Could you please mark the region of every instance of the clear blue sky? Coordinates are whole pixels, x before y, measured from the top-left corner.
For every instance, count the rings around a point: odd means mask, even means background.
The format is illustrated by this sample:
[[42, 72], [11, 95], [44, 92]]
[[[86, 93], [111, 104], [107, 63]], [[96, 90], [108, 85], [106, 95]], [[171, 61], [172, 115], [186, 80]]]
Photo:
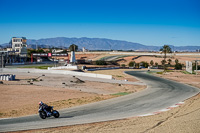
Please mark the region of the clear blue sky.
[[178, 46], [195, 45], [200, 47], [200, 0], [0, 0], [0, 44], [9, 42], [12, 36], [23, 36], [28, 38], [26, 39], [36, 39], [56, 37], [86, 37], [105, 38], [135, 42], [147, 45], [161, 46], [167, 44]]

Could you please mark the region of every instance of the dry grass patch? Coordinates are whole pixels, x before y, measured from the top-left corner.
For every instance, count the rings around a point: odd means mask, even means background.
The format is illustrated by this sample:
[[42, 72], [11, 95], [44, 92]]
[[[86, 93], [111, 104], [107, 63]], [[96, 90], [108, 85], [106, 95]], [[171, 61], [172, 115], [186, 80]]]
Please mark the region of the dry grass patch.
[[[115, 97], [114, 95], [105, 95], [107, 96], [101, 95], [103, 96], [95, 96], [89, 97], [75, 98], [63, 100], [48, 102], [47, 103], [48, 105], [53, 106], [54, 106], [54, 109], [59, 110], [59, 109], [68, 108], [76, 106], [90, 103], [95, 102], [96, 102], [108, 99]], [[0, 118], [12, 117], [16, 117], [28, 115], [37, 114], [38, 112], [38, 108], [39, 106], [35, 104], [29, 104], [31, 105], [26, 105], [21, 108], [12, 109], [4, 110], [0, 110]]]

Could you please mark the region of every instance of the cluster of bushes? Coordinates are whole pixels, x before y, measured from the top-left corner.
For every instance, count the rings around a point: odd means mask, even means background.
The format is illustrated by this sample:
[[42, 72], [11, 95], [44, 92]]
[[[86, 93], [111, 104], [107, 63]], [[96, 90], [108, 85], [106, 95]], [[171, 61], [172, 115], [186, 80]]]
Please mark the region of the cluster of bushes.
[[[157, 62], [154, 63], [153, 59], [152, 61], [151, 59], [150, 63], [143, 61], [139, 63], [137, 63], [134, 61], [129, 62], [128, 67], [139, 68], [149, 68], [147, 67], [152, 66], [162, 68], [164, 67], [167, 71], [167, 67], [174, 67], [175, 70], [182, 70], [182, 69], [184, 65], [178, 62], [180, 61], [177, 58], [175, 61], [175, 65], [171, 65], [172, 60], [170, 59], [169, 58], [166, 62], [166, 60], [162, 60], [161, 62], [162, 66], [160, 64], [159, 66]], [[107, 62], [103, 60], [98, 60], [94, 63], [97, 65], [109, 65], [110, 63], [111, 62]], [[125, 68], [126, 66], [125, 64], [121, 64], [121, 67]], [[196, 65], [193, 65], [193, 70], [196, 70]], [[119, 64], [112, 63], [110, 64], [117, 65]], [[197, 66], [197, 69], [200, 69], [200, 66]], [[165, 67], [164, 66], [165, 64]]]
[[[149, 65], [150, 64], [144, 61], [143, 61], [139, 63], [134, 62], [136, 61], [131, 61], [130, 63], [129, 61], [128, 67], [138, 68], [143, 67], [147, 68]], [[124, 67], [127, 65], [123, 64], [120, 66]]]
[[[148, 68], [148, 66], [151, 66], [149, 65], [154, 66], [161, 68], [159, 67], [164, 68], [160, 66], [159, 66], [157, 62], [154, 63], [153, 59], [152, 61], [151, 59], [150, 64], [147, 62], [143, 61], [139, 63], [137, 63], [134, 61], [129, 62], [128, 66], [130, 67], [139, 68], [141, 67]], [[183, 64], [179, 63], [179, 61], [177, 58], [175, 61], [175, 65], [173, 67], [177, 70], [182, 70]], [[167, 60], [162, 60], [161, 63], [164, 67], [164, 65], [167, 67], [172, 67], [171, 63], [172, 61], [173, 60], [169, 59], [166, 61]]]
[[180, 64], [178, 59], [177, 58], [175, 61], [175, 69], [178, 70], [182, 70], [183, 65], [181, 63]]
[[106, 61], [102, 60], [97, 60], [96, 63], [96, 65], [107, 65]]
[[176, 65], [175, 63], [175, 69], [178, 70], [182, 70], [182, 64], [181, 63], [177, 63]]
[[149, 65], [150, 64], [144, 61], [143, 61], [139, 63], [141, 67], [149, 68], [148, 67]]
[[[192, 68], [193, 71], [196, 70], [196, 63], [195, 63]], [[200, 70], [200, 65], [197, 65], [197, 70]]]

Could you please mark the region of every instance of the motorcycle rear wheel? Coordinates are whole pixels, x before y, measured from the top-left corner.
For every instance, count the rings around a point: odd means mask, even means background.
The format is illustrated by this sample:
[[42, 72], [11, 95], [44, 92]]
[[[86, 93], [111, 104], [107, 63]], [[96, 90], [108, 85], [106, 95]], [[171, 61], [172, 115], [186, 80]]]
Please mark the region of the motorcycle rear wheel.
[[53, 112], [53, 116], [56, 118], [58, 118], [60, 115], [58, 111], [55, 110], [51, 111]]

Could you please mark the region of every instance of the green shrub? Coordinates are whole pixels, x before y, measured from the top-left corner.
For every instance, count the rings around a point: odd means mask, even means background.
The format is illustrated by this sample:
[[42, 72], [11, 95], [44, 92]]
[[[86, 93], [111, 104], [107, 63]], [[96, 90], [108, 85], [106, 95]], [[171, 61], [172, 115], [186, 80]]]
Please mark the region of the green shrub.
[[130, 94], [130, 92], [118, 92], [120, 93], [112, 94], [114, 96], [121, 96]]
[[122, 68], [123, 67], [127, 66], [125, 64], [121, 64]]
[[163, 72], [157, 72], [157, 74], [163, 74]]
[[176, 65], [175, 63], [175, 69], [178, 70], [182, 70], [182, 64], [181, 63], [177, 63]]
[[133, 61], [129, 62], [128, 66], [131, 67], [132, 67], [136, 64], [134, 63], [136, 62]]
[[164, 72], [175, 72], [172, 70], [167, 70]]
[[182, 73], [187, 74], [192, 74], [186, 71], [181, 71]]
[[154, 65], [154, 61], [152, 59], [150, 62], [151, 66], [153, 66]]
[[142, 66], [146, 68], [149, 66], [149, 63], [148, 63], [144, 61], [142, 61], [141, 63], [140, 61], [140, 66]]
[[96, 65], [107, 65], [106, 61], [102, 60], [97, 60], [96, 63]]
[[[196, 70], [196, 64], [194, 64], [192, 68], [193, 71]], [[200, 65], [197, 65], [197, 70], [199, 70], [200, 69]]]
[[48, 69], [48, 67], [53, 67], [53, 65], [49, 65], [45, 66], [24, 66], [20, 68], [30, 68], [43, 69]]

